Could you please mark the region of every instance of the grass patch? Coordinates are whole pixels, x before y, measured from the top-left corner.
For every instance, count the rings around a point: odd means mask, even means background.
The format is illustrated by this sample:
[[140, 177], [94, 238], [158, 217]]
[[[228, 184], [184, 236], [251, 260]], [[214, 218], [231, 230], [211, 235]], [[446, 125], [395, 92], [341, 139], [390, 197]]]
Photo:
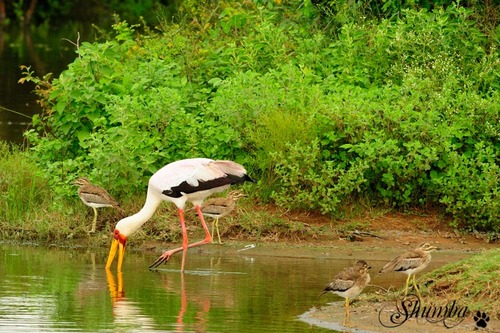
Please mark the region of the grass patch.
[[[468, 310], [473, 313], [477, 311], [485, 312], [492, 318], [500, 319], [500, 303], [495, 301], [500, 298], [500, 281], [498, 277], [500, 274], [500, 248], [487, 250], [462, 260], [445, 265], [426, 274], [417, 278], [417, 283], [421, 292], [423, 297], [422, 304], [439, 307], [455, 301], [463, 307], [467, 306]], [[401, 289], [381, 291], [365, 295], [365, 299], [370, 302], [381, 302], [399, 300], [404, 292], [404, 284]]]
[[21, 151], [15, 146], [0, 141], [0, 184], [0, 225], [3, 234], [11, 232], [21, 235], [28, 234], [35, 231], [35, 225], [40, 215], [44, 213], [43, 208], [51, 199], [50, 190], [47, 183], [40, 176], [40, 171], [35, 163], [31, 162], [29, 156]]
[[24, 212], [30, 210], [37, 200], [37, 194], [39, 186], [33, 179], [34, 168], [29, 167], [25, 157], [19, 153], [16, 147], [0, 142], [0, 153], [3, 157], [0, 161], [0, 182], [1, 208], [2, 220], [9, 221], [17, 221]]
[[[51, 184], [43, 175], [39, 167], [33, 161], [28, 151], [23, 151], [18, 147], [0, 141], [0, 237], [4, 239], [35, 242], [41, 243], [68, 240], [85, 237], [89, 228], [92, 219], [89, 208], [83, 205], [76, 195], [76, 187], [74, 197], [66, 198], [57, 197], [54, 193], [54, 188], [65, 184]], [[100, 210], [100, 219], [108, 215]]]
[[474, 311], [479, 310], [488, 313], [491, 317], [500, 318], [500, 303], [493, 301], [500, 299], [500, 281], [498, 277], [500, 276], [500, 248], [482, 252], [467, 259], [448, 264], [425, 275], [419, 279], [419, 284], [423, 293], [429, 295], [431, 301], [437, 304], [450, 301], [456, 300], [468, 306], [469, 310]]

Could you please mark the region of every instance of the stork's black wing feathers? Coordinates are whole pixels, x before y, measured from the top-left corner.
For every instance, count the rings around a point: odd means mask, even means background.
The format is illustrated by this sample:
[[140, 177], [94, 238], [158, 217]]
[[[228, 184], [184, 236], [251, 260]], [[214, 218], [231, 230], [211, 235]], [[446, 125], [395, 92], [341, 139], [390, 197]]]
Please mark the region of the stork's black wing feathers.
[[241, 177], [235, 175], [229, 174], [224, 177], [222, 177], [206, 181], [199, 181], [198, 185], [194, 186], [185, 181], [176, 186], [162, 192], [164, 195], [176, 198], [182, 197], [184, 194], [188, 194], [211, 189], [227, 185], [231, 185], [241, 183], [247, 181], [256, 182], [249, 177], [249, 176], [245, 174]]

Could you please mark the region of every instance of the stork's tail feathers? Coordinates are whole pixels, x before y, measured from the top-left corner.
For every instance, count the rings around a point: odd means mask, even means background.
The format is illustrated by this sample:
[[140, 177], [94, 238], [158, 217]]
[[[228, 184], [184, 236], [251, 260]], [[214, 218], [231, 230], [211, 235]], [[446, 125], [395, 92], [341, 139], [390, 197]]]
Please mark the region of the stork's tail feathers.
[[227, 176], [229, 180], [229, 182], [227, 183], [234, 184], [238, 184], [246, 182], [250, 182], [255, 183], [256, 181], [251, 178], [246, 174], [241, 175], [229, 174]]
[[243, 179], [243, 181], [248, 181], [254, 183], [255, 183], [257, 182], [246, 174], [245, 175]]

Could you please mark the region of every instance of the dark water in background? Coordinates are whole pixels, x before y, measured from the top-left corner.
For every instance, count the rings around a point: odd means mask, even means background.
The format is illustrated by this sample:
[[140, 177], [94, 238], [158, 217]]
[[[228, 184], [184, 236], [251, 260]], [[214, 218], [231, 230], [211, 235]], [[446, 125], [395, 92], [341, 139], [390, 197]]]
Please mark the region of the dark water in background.
[[0, 28], [0, 140], [18, 143], [22, 143], [22, 134], [29, 125], [31, 116], [40, 112], [40, 107], [36, 102], [37, 96], [33, 93], [34, 87], [33, 83], [18, 84], [19, 80], [22, 76], [20, 65], [30, 66], [36, 76], [41, 77], [49, 73], [53, 73], [53, 77], [57, 77], [76, 57], [76, 47], [64, 39], [67, 39], [76, 43], [80, 32], [80, 44], [84, 41], [93, 41], [95, 32], [90, 23], [74, 22], [70, 22], [57, 26], [44, 26], [23, 28], [18, 26]]

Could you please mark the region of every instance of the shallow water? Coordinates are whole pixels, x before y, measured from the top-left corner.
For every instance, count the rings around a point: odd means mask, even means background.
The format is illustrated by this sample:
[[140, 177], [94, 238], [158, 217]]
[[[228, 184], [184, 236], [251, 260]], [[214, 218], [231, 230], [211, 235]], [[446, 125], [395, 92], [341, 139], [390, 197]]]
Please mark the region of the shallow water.
[[126, 255], [122, 274], [104, 269], [106, 253], [97, 254], [80, 250], [63, 250], [52, 248], [17, 246], [2, 244], [0, 248], [0, 332], [109, 331], [136, 332], [160, 331], [203, 332], [318, 332], [327, 331], [305, 324], [296, 317], [318, 302], [317, 296], [330, 272], [324, 265], [324, 260], [284, 258], [263, 256], [255, 257], [248, 253], [216, 251], [199, 253], [195, 251], [188, 253], [186, 272], [182, 275], [179, 270], [181, 256], [175, 257], [157, 272], [147, 270], [148, 263], [156, 258], [131, 252]]
[[[194, 249], [188, 253], [185, 274], [179, 272], [181, 256], [175, 256], [157, 271], [150, 271], [146, 268], [157, 257], [128, 250], [121, 273], [104, 269], [107, 252], [94, 253], [86, 250], [61, 249], [0, 244], [0, 332], [71, 332], [93, 332], [97, 331], [144, 332], [154, 331], [177, 332], [332, 332], [303, 322], [297, 318], [314, 306], [324, 306], [333, 301], [343, 301], [338, 296], [328, 294], [318, 299], [319, 293], [332, 276], [345, 267], [353, 264], [354, 258], [336, 258], [329, 255], [320, 255], [308, 258], [276, 256], [254, 253], [252, 249], [239, 252], [235, 248], [224, 246], [207, 246], [201, 251]], [[386, 274], [376, 280], [376, 285], [394, 283], [401, 286], [407, 276]], [[372, 280], [386, 259], [376, 260], [367, 252], [365, 258], [373, 268]], [[441, 265], [438, 258], [434, 265]]]

